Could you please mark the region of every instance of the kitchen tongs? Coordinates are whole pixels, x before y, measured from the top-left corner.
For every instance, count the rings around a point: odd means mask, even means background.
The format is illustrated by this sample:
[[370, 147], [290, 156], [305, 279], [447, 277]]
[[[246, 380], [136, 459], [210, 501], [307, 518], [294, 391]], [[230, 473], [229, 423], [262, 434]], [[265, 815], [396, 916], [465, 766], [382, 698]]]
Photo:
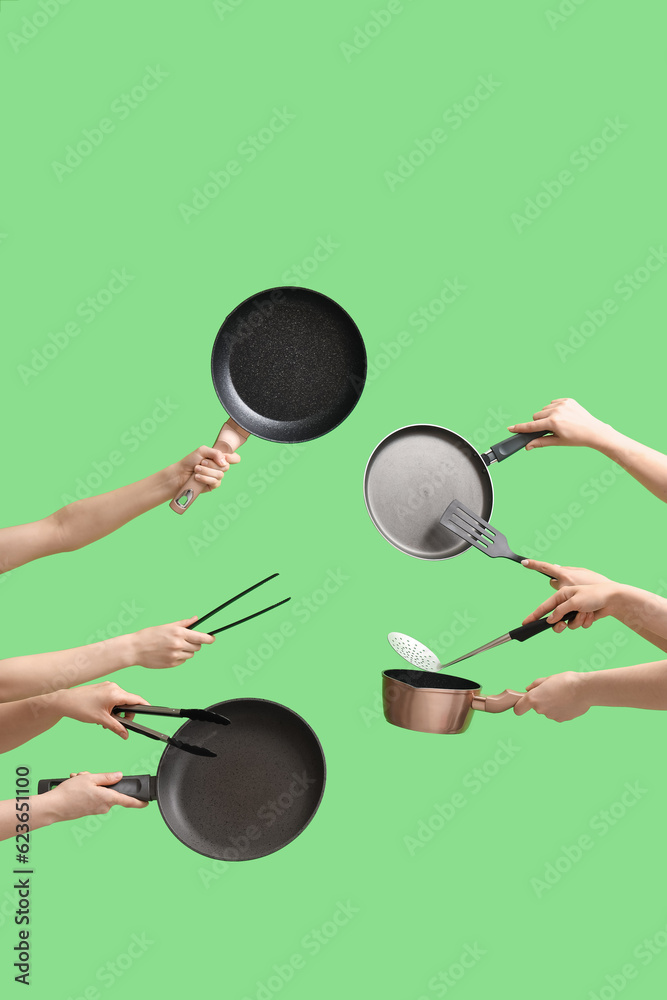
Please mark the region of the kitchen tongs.
[[[217, 613], [244, 596], [259, 587], [278, 576], [278, 573], [274, 573], [261, 581], [250, 587], [228, 600], [205, 615], [187, 627], [190, 629], [196, 629], [204, 622]], [[241, 624], [278, 607], [292, 599], [288, 597], [272, 605], [261, 610], [208, 633], [211, 635], [215, 635], [235, 626]]]
[[192, 719], [224, 725], [230, 725], [230, 720], [223, 716], [203, 709], [176, 709], [159, 706], [147, 705], [114, 706], [113, 714], [119, 717], [119, 721], [129, 730], [193, 754], [210, 757], [216, 757], [215, 753], [203, 747], [189, 744], [185, 742], [123, 718], [121, 713], [143, 714]]

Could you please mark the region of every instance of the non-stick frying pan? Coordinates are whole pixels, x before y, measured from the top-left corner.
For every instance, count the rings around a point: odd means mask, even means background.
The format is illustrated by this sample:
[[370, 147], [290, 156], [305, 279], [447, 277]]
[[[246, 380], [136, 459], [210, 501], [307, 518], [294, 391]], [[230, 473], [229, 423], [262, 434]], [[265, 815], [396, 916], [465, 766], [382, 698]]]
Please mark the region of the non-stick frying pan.
[[[232, 419], [224, 424], [214, 446], [225, 453], [232, 452], [243, 443], [248, 433], [273, 442], [304, 442], [326, 434], [343, 421], [356, 405], [365, 383], [367, 367], [366, 351], [358, 328], [347, 312], [333, 300], [322, 294], [306, 288], [286, 286], [262, 291], [242, 302], [224, 320], [214, 344], [211, 362], [212, 379], [218, 398]], [[178, 513], [183, 513], [204, 488], [192, 476], [169, 506]]]
[[506, 690], [498, 695], [483, 697], [479, 683], [456, 676], [413, 669], [392, 669], [383, 672], [382, 678], [384, 715], [387, 721], [396, 726], [420, 732], [442, 734], [460, 734], [468, 728], [475, 710], [496, 713], [503, 712], [514, 706], [522, 696], [521, 692]]
[[[125, 776], [111, 788], [145, 801], [156, 799], [167, 826], [180, 841], [194, 851], [219, 860], [234, 861], [256, 859], [278, 851], [302, 833], [318, 809], [324, 790], [326, 772], [325, 757], [317, 736], [303, 718], [282, 704], [261, 699], [232, 699], [209, 707], [208, 711], [224, 715], [232, 722], [228, 727], [197, 720], [187, 721], [174, 735], [182, 740], [207, 747], [216, 753], [216, 758], [196, 757], [168, 745], [163, 753], [155, 775]], [[47, 779], [39, 782], [38, 791], [43, 793], [65, 779]]]
[[528, 441], [542, 434], [516, 434], [506, 439], [481, 454], [464, 438], [449, 429], [431, 424], [416, 424], [399, 428], [381, 441], [370, 456], [365, 472], [364, 493], [368, 513], [379, 532], [394, 546], [407, 554], [421, 559], [440, 560], [458, 555], [470, 547], [470, 543], [447, 530], [439, 521], [452, 500], [458, 500], [489, 521], [493, 506], [493, 483], [487, 466], [503, 460], [522, 449]]

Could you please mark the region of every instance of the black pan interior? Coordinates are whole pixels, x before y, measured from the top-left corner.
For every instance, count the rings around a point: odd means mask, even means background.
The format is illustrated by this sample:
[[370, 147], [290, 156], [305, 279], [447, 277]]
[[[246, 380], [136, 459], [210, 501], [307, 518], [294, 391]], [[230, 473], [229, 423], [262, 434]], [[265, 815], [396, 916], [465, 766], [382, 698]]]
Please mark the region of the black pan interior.
[[449, 690], [477, 690], [482, 686], [477, 683], [454, 675], [448, 675], [437, 672], [419, 670], [403, 669], [399, 668], [383, 671], [386, 676], [416, 688], [439, 688]]
[[212, 378], [219, 399], [232, 418], [253, 435], [272, 441], [295, 442], [310, 440], [330, 431], [347, 417], [356, 404], [364, 386], [367, 367], [366, 351], [358, 328], [347, 312], [332, 299], [310, 289], [295, 287], [268, 289], [246, 300], [233, 310], [221, 326], [212, 351]]
[[209, 857], [230, 861], [257, 859], [281, 849], [302, 832], [314, 815], [323, 795], [326, 769], [324, 756], [319, 740], [305, 720], [284, 705], [260, 699], [234, 699], [211, 706], [209, 710], [223, 714], [232, 721], [229, 727], [191, 720], [181, 727], [176, 735], [187, 742], [208, 747], [217, 754], [216, 758], [199, 757], [168, 746], [161, 759], [157, 779], [158, 803], [165, 821], [174, 834], [190, 848]]
[[484, 519], [490, 519], [493, 503], [492, 480], [481, 456], [464, 438], [442, 427], [428, 424], [416, 424], [400, 428], [381, 441], [370, 457], [365, 473], [364, 490], [368, 512], [378, 530], [394, 546], [409, 555], [428, 560], [445, 559], [465, 551], [471, 545], [442, 526], [438, 521], [452, 500], [458, 499]]

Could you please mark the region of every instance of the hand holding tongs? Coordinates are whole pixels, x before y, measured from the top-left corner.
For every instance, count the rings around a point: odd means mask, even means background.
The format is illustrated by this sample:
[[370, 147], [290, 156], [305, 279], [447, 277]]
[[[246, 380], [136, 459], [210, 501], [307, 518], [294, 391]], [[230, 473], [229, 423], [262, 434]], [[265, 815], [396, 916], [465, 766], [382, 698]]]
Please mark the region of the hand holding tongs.
[[114, 706], [113, 712], [127, 729], [155, 740], [161, 741], [177, 748], [201, 756], [214, 757], [218, 755], [204, 747], [186, 743], [178, 739], [156, 731], [125, 719], [121, 713], [127, 713], [166, 716], [191, 719], [225, 725], [230, 725], [230, 720], [224, 716], [202, 709], [178, 709], [149, 705], [128, 705], [124, 706]]
[[[214, 609], [187, 627], [189, 629], [195, 629], [202, 623], [220, 611], [262, 585], [278, 576], [278, 573], [274, 573], [258, 583], [248, 588]], [[278, 607], [291, 599], [289, 597], [261, 610], [208, 633], [211, 635], [215, 635], [239, 624], [243, 623]]]

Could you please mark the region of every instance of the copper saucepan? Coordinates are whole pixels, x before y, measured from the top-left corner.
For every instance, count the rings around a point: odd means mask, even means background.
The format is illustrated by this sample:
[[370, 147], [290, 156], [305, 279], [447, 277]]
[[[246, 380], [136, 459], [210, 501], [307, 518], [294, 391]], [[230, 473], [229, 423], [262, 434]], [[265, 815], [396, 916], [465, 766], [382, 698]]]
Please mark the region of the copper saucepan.
[[479, 683], [456, 676], [415, 669], [391, 669], [383, 672], [383, 707], [386, 720], [393, 725], [420, 732], [440, 734], [460, 734], [468, 728], [475, 710], [496, 713], [505, 711], [513, 707], [522, 696], [522, 692], [507, 690], [498, 695], [482, 696]]

